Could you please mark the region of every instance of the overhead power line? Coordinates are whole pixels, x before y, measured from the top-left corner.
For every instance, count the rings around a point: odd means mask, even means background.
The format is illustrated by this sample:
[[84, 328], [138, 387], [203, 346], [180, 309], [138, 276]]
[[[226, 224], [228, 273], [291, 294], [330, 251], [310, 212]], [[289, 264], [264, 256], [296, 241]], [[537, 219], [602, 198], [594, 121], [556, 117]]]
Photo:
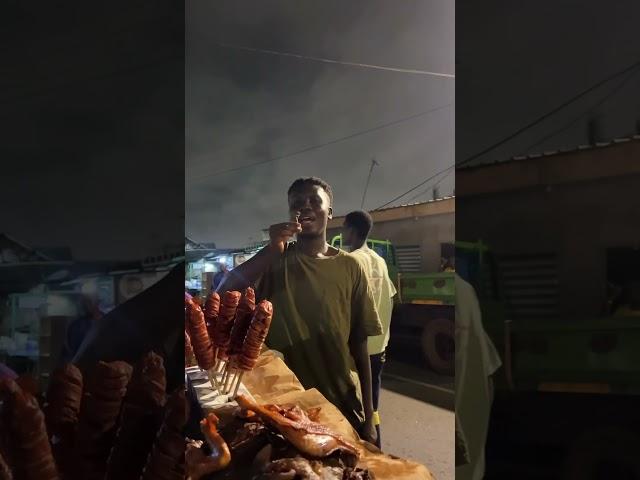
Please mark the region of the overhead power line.
[[579, 121], [590, 114], [596, 109], [608, 101], [612, 97], [618, 93], [634, 76], [640, 70], [636, 70], [628, 73], [625, 78], [599, 101], [564, 125], [560, 128], [546, 135], [526, 148], [523, 153], [525, 153], [538, 146], [548, 140], [565, 131], [574, 125]]
[[360, 208], [363, 209], [369, 184], [371, 179], [374, 167], [380, 164], [374, 159], [376, 158], [372, 158], [369, 172], [365, 186], [362, 199]]
[[455, 165], [451, 165], [445, 169], [440, 171], [424, 180], [417, 185], [408, 190], [407, 191], [375, 209], [375, 210], [379, 210], [391, 204], [404, 197], [410, 193], [416, 190], [443, 173], [447, 172], [447, 171], [455, 169]]
[[199, 175], [191, 177], [193, 180], [211, 177], [238, 171], [277, 161], [282, 160], [338, 143], [360, 136], [412, 120], [435, 112], [449, 107], [454, 104], [452, 103], [441, 106], [390, 122], [344, 136], [319, 144], [308, 147], [286, 154], [257, 162], [203, 175]]
[[473, 161], [494, 149], [504, 144], [529, 129], [535, 126], [579, 99], [590, 93], [594, 90], [614, 79], [629, 73], [640, 65], [640, 60], [611, 75], [573, 96], [556, 107], [502, 139], [460, 162], [456, 163], [457, 168]]
[[431, 190], [436, 188], [438, 186], [447, 178], [454, 172], [454, 169], [450, 169], [447, 173], [432, 185], [428, 186], [427, 188], [413, 196], [407, 200], [408, 203], [426, 194]]
[[447, 73], [427, 71], [423, 70], [402, 68], [378, 65], [344, 61], [311, 56], [277, 51], [223, 43], [218, 43], [217, 45], [224, 48], [228, 48], [272, 55], [283, 56], [326, 63], [371, 69], [381, 70], [402, 73], [441, 77], [454, 79], [456, 75]]
[[409, 194], [439, 175], [452, 169], [461, 167], [473, 161], [492, 150], [502, 145], [527, 130], [540, 123], [559, 111], [612, 80], [631, 72], [640, 65], [640, 60], [611, 75], [573, 96], [569, 99], [563, 102], [558, 106], [507, 136], [479, 152], [469, 157], [464, 160], [444, 169], [429, 177], [415, 186], [381, 206], [374, 210], [378, 210], [385, 207]]

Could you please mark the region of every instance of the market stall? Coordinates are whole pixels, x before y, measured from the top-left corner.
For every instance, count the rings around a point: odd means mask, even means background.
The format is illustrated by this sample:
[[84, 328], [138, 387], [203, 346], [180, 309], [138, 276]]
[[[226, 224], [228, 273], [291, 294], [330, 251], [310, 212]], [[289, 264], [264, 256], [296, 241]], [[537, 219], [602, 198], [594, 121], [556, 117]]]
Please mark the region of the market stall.
[[[253, 291], [248, 288], [242, 296], [237, 292], [226, 292], [221, 298], [211, 294], [202, 310], [186, 298], [186, 338], [191, 342], [185, 346], [189, 365], [186, 369], [187, 394], [193, 401], [192, 416], [197, 418], [188, 434], [192, 437], [188, 442], [186, 457], [187, 473], [192, 480], [244, 478], [269, 479], [299, 478], [308, 479], [368, 479], [429, 480], [433, 478], [427, 468], [420, 464], [385, 454], [372, 445], [363, 441], [340, 411], [315, 389], [305, 390], [279, 354], [264, 347], [272, 310], [269, 302], [264, 300], [256, 306]], [[235, 319], [230, 325], [226, 324], [231, 316]]]

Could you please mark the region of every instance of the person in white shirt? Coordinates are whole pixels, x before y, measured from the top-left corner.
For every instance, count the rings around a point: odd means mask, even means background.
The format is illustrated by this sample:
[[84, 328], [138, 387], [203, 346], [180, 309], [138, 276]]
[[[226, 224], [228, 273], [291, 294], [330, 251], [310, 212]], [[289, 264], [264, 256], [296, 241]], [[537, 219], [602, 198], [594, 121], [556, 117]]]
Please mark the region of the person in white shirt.
[[385, 352], [389, 339], [389, 331], [393, 307], [393, 298], [396, 293], [396, 289], [389, 277], [387, 266], [383, 258], [367, 246], [366, 241], [373, 225], [372, 217], [366, 211], [355, 211], [348, 214], [345, 218], [343, 226], [343, 243], [349, 246], [351, 254], [357, 259], [362, 266], [366, 274], [370, 288], [374, 297], [376, 308], [384, 331], [381, 335], [368, 338], [368, 351], [371, 362], [372, 391], [374, 414], [374, 421], [377, 432], [377, 446], [381, 448], [380, 431], [380, 420], [378, 411], [382, 372], [385, 360]]
[[455, 339], [456, 344], [455, 375], [456, 446], [456, 453], [466, 457], [464, 460], [456, 458], [456, 479], [467, 480], [482, 480], [485, 472], [485, 446], [493, 397], [493, 381], [492, 377], [501, 366], [500, 356], [483, 327], [480, 305], [474, 287], [456, 274], [455, 278], [456, 298], [456, 316]]

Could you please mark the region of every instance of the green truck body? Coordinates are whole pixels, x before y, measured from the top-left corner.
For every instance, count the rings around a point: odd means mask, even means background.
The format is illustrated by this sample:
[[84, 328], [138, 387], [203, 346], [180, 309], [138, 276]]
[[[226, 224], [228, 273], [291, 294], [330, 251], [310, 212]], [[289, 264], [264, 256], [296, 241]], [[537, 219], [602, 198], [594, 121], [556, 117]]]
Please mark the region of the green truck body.
[[[640, 392], [640, 363], [637, 359], [640, 342], [640, 312], [572, 320], [563, 318], [510, 318], [507, 301], [501, 287], [500, 272], [487, 247], [481, 243], [456, 243], [456, 268], [459, 274], [473, 285], [478, 295], [484, 328], [501, 355], [503, 366], [494, 376], [496, 390], [487, 445], [487, 478], [559, 478], [568, 480], [594, 478], [640, 478], [640, 463], [637, 459], [637, 446], [640, 442], [640, 415], [637, 408], [637, 396]], [[535, 467], [536, 473], [531, 477], [522, 475]]]
[[499, 273], [492, 261], [488, 249], [483, 244], [461, 243], [456, 245], [459, 258], [469, 259], [475, 255], [476, 266], [466, 266], [467, 276], [478, 293], [484, 327], [503, 357], [504, 375], [497, 375], [498, 386], [513, 389], [561, 392], [606, 393], [640, 393], [640, 363], [635, 360], [640, 339], [640, 315], [618, 315], [570, 320], [549, 318], [529, 319], [510, 319], [507, 312], [506, 301], [501, 290]]

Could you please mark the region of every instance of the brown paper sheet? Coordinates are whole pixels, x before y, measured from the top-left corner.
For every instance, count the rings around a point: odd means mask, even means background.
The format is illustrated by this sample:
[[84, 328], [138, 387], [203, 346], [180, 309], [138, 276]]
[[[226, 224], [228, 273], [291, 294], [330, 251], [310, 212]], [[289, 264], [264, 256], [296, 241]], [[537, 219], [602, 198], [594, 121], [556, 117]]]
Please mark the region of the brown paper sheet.
[[274, 352], [268, 351], [262, 354], [255, 369], [243, 378], [245, 385], [259, 403], [289, 404], [296, 404], [305, 410], [316, 407], [321, 407], [319, 422], [330, 428], [358, 447], [361, 453], [360, 467], [370, 469], [378, 480], [433, 480], [433, 476], [426, 467], [418, 463], [393, 457], [380, 452], [373, 446], [359, 439], [358, 435], [346, 419], [334, 405], [327, 401], [321, 393], [315, 389], [305, 390], [296, 377], [281, 359]]
[[259, 357], [256, 365], [252, 371], [248, 372], [243, 375], [242, 382], [258, 403], [274, 403], [272, 399], [284, 394], [295, 391], [299, 392], [303, 392], [304, 388], [295, 375], [286, 365], [276, 353], [272, 351], [266, 351]]

